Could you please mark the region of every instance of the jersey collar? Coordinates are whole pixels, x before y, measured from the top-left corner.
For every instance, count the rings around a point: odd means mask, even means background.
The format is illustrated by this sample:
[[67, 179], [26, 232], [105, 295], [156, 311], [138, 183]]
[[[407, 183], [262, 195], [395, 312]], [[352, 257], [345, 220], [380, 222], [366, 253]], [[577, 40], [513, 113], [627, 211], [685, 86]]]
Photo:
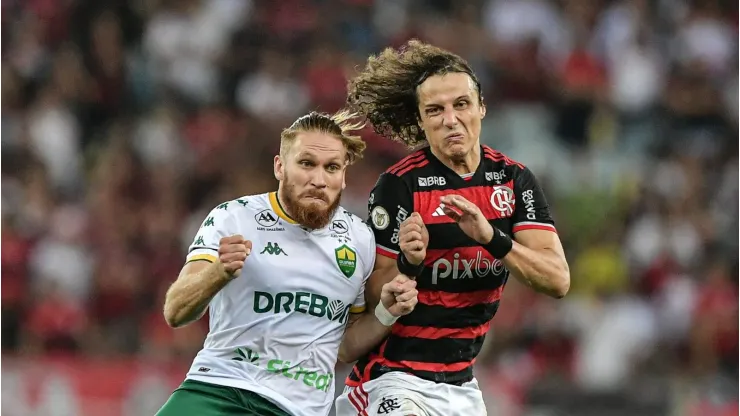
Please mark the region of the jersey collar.
[[285, 211], [280, 203], [279, 199], [276, 192], [270, 192], [269, 195], [269, 200], [272, 210], [282, 219], [292, 224], [296, 224], [296, 221], [291, 218]]
[[432, 152], [430, 147], [426, 147], [427, 156], [431, 163], [437, 166], [440, 170], [449, 173], [445, 176], [454, 182], [458, 186], [468, 186], [472, 183], [480, 183], [485, 171], [485, 155], [483, 146], [479, 144], [480, 154], [480, 160], [478, 165], [474, 171], [472, 176], [467, 180], [462, 177], [436, 157]]

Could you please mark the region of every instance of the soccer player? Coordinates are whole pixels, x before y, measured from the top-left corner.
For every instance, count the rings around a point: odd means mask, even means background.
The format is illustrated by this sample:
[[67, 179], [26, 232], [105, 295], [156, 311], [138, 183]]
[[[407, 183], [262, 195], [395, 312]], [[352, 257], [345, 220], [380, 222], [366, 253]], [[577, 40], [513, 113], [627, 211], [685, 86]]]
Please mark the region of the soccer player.
[[379, 55], [370, 57], [364, 70], [349, 83], [348, 101], [375, 126], [376, 132], [411, 146], [428, 145], [396, 163], [380, 176], [369, 198], [370, 221], [377, 243], [376, 270], [366, 288], [369, 306], [378, 301], [379, 289], [400, 272], [417, 278], [418, 304], [413, 312], [400, 318], [391, 328], [389, 336], [356, 364], [347, 379], [344, 394], [337, 399], [337, 414], [462, 416], [487, 414], [472, 367], [480, 350], [509, 275], [537, 291], [559, 299], [567, 294], [570, 284], [569, 269], [543, 192], [531, 170], [490, 147], [480, 145], [479, 136], [486, 109], [477, 77], [462, 57], [418, 41], [411, 41], [399, 50], [388, 48]]
[[203, 347], [194, 360], [185, 380], [157, 414], [163, 416], [260, 415], [328, 415], [334, 398], [334, 369], [338, 356], [343, 360], [356, 359], [382, 340], [394, 320], [413, 309], [416, 302], [415, 281], [399, 275], [382, 288], [382, 301], [371, 313], [365, 308], [364, 285], [376, 262], [374, 236], [365, 223], [339, 206], [347, 166], [361, 157], [366, 143], [350, 133], [360, 127], [346, 111], [331, 116], [314, 112], [302, 117], [282, 132], [280, 154], [274, 159], [274, 172], [279, 184], [277, 192], [242, 197], [216, 206], [205, 219], [190, 248], [185, 266], [166, 294], [164, 315], [170, 326], [179, 327], [198, 319], [210, 308], [210, 330]]

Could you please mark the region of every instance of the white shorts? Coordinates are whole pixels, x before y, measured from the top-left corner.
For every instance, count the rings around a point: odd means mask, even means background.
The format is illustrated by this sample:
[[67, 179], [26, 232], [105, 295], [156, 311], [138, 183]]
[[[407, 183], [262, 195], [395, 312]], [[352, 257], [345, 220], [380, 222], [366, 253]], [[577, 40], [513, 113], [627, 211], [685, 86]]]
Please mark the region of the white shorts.
[[389, 372], [378, 378], [364, 383], [357, 387], [346, 386], [342, 394], [336, 400], [336, 416], [483, 416], [488, 414], [476, 379], [459, 386], [428, 381], [403, 372]]

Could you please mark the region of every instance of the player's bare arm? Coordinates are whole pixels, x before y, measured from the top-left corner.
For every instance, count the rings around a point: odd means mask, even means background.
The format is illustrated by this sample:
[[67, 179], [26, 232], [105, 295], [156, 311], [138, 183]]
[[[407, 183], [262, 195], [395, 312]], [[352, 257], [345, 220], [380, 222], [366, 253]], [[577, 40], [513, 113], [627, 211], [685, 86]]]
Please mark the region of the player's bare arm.
[[[340, 361], [350, 363], [367, 353], [387, 336], [393, 323], [400, 317], [411, 312], [417, 303], [417, 295], [415, 275], [407, 276], [399, 272], [399, 268], [417, 267], [423, 264], [429, 239], [428, 233], [418, 213], [412, 213], [399, 227], [399, 256], [405, 258], [394, 260], [385, 256], [377, 256], [373, 271], [366, 285], [365, 295], [368, 308], [365, 313], [351, 317], [339, 353]], [[404, 266], [403, 260], [409, 262], [412, 266]]]
[[[383, 284], [381, 288], [380, 301], [372, 305], [366, 301], [369, 307], [365, 312], [351, 315], [343, 338], [339, 348], [338, 359], [343, 362], [348, 363], [354, 362], [382, 341], [388, 334], [392, 325], [398, 318], [412, 312], [417, 303], [417, 297], [416, 282], [401, 274], [399, 274], [389, 282]], [[385, 275], [380, 275], [382, 279]]]
[[375, 262], [373, 271], [366, 284], [365, 293], [366, 304], [370, 310], [375, 307], [380, 301], [383, 286], [391, 281], [400, 273], [397, 267], [395, 260], [386, 256], [378, 255]]
[[[570, 286], [570, 273], [561, 243], [556, 233], [550, 231], [534, 229], [517, 232], [515, 236], [516, 241], [511, 241], [511, 249], [500, 258], [512, 275], [525, 284], [540, 292], [556, 298], [563, 298], [567, 293]], [[465, 233], [485, 247], [489, 246], [498, 239], [506, 236], [493, 234], [497, 232], [486, 219], [478, 207], [460, 195], [449, 195], [442, 198], [441, 202], [446, 205], [444, 209], [445, 214], [454, 219]]]
[[557, 234], [551, 231], [534, 229], [515, 232], [515, 239], [511, 251], [501, 260], [513, 276], [537, 291], [556, 298], [561, 298], [566, 295], [570, 287], [570, 273], [569, 268], [562, 245]]
[[412, 270], [421, 266], [426, 256], [426, 249], [428, 245], [429, 235], [421, 217], [418, 213], [414, 212], [405, 220], [401, 223], [399, 231], [399, 246], [400, 250], [399, 257], [395, 260], [385, 256], [377, 256], [373, 273], [367, 282], [366, 291], [366, 298], [368, 306], [375, 306], [379, 301], [383, 286], [391, 281], [400, 273], [414, 278], [419, 274]]
[[215, 261], [199, 260], [186, 263], [177, 279], [168, 290], [165, 298], [164, 315], [166, 322], [173, 328], [181, 327], [200, 319], [206, 311], [208, 305], [213, 297], [234, 278], [238, 277], [252, 248], [252, 243], [246, 240], [240, 235], [221, 238], [219, 245], [219, 258]]

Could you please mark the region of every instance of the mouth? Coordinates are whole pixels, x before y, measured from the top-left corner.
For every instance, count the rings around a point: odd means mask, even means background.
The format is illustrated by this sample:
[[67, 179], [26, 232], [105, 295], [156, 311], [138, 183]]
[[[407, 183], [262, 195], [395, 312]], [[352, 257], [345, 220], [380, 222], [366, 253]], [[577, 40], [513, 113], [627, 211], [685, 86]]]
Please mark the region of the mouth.
[[464, 139], [464, 135], [461, 133], [454, 133], [447, 135], [445, 138], [446, 141], [455, 143], [462, 142]]
[[326, 202], [324, 198], [319, 196], [311, 195], [307, 195], [302, 198], [302, 199], [313, 202], [320, 202], [324, 203]]

